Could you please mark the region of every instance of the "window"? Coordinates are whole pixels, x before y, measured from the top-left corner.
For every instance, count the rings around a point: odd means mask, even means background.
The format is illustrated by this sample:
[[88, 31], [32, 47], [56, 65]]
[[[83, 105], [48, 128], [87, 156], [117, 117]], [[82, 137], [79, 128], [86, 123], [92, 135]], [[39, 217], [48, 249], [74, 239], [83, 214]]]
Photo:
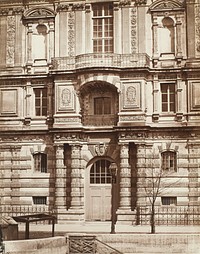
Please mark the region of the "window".
[[35, 112], [36, 116], [46, 116], [47, 114], [47, 89], [45, 88], [36, 88], [34, 89], [35, 97]]
[[110, 161], [106, 160], [100, 160], [96, 162], [95, 162], [92, 167], [90, 173], [90, 183], [93, 184], [110, 184], [111, 182], [111, 175], [109, 167], [111, 163]]
[[161, 84], [162, 103], [162, 112], [166, 112], [170, 113], [171, 112], [175, 112], [175, 84]]
[[33, 201], [33, 204], [40, 205], [46, 205], [47, 203], [47, 197], [43, 196], [34, 196], [36, 197], [32, 197]]
[[97, 115], [104, 115], [111, 114], [111, 98], [109, 97], [97, 97], [99, 98], [94, 98], [94, 114]]
[[163, 205], [177, 205], [177, 197], [161, 197], [162, 206]]
[[93, 7], [93, 49], [94, 53], [112, 53], [113, 51], [113, 6], [110, 4], [105, 4], [101, 5], [97, 4], [94, 4]]
[[162, 169], [168, 171], [175, 171], [176, 173], [177, 169], [177, 161], [176, 154], [175, 152], [167, 151], [165, 152], [163, 152], [162, 155]]
[[39, 172], [46, 173], [47, 171], [47, 155], [43, 153], [38, 153], [34, 154], [34, 169]]

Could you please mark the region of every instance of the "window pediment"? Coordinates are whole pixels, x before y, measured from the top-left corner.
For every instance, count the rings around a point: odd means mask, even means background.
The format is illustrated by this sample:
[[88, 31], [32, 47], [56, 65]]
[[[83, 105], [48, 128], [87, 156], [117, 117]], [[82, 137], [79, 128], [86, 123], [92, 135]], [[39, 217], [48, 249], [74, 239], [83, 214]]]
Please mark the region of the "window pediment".
[[48, 8], [36, 8], [34, 9], [28, 10], [28, 11], [24, 13], [24, 19], [26, 20], [35, 19], [54, 18], [56, 14], [54, 11]]
[[181, 10], [179, 9], [183, 8], [183, 1], [172, 1], [174, 0], [170, 1], [171, 0], [167, 1], [164, 1], [160, 0], [162, 1], [157, 1], [152, 4], [149, 9], [151, 11], [161, 11], [166, 10], [164, 11], [169, 10], [177, 10], [175, 9]]

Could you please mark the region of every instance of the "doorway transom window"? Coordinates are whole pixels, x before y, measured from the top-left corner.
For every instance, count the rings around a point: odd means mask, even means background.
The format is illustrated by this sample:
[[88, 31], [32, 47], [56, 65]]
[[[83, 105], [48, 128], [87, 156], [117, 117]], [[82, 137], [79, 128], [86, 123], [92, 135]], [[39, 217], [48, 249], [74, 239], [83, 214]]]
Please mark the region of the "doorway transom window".
[[110, 184], [111, 182], [111, 175], [109, 167], [111, 163], [110, 161], [106, 160], [99, 160], [95, 162], [91, 168], [90, 173], [90, 183], [93, 184]]

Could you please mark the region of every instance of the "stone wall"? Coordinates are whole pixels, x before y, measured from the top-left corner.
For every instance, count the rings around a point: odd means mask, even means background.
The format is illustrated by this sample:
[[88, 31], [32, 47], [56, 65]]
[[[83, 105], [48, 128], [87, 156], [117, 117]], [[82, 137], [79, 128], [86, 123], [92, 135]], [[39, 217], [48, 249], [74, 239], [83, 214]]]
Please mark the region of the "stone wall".
[[4, 242], [5, 246], [5, 253], [14, 254], [51, 254], [49, 253], [58, 254], [65, 254], [67, 251], [66, 237], [55, 237], [53, 238], [39, 239], [30, 240], [10, 241], [6, 241]]
[[188, 254], [188, 253], [192, 254], [196, 254], [200, 253], [200, 244], [199, 246], [200, 239], [200, 235], [198, 234], [159, 234], [124, 234], [122, 235], [104, 235], [98, 236], [98, 239], [103, 242], [120, 251], [124, 253], [161, 253], [165, 254], [167, 253]]

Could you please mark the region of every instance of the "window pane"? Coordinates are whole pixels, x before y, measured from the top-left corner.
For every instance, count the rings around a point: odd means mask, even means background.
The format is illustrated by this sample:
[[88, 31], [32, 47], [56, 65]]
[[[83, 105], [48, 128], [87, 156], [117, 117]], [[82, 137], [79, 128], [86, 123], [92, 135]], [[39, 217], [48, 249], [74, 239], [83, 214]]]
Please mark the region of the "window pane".
[[[90, 183], [102, 184], [111, 183], [111, 177], [109, 173], [108, 174], [110, 163], [110, 161], [104, 160], [97, 160], [93, 165], [90, 172]], [[93, 173], [96, 169], [96, 174], [94, 175]]]
[[104, 114], [111, 114], [111, 98], [104, 98]]

